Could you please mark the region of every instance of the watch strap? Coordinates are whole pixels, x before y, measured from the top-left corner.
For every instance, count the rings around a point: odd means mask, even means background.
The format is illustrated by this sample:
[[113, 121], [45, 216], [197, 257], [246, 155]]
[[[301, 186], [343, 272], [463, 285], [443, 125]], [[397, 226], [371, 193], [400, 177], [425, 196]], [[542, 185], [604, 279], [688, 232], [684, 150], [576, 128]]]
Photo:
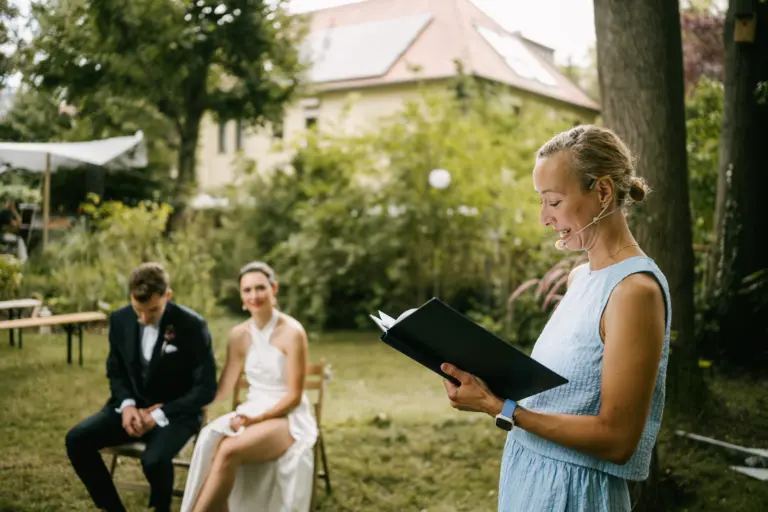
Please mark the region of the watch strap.
[[508, 399], [505, 401], [501, 411], [501, 415], [508, 418], [513, 419], [513, 414], [517, 407], [517, 403], [514, 400]]
[[500, 413], [496, 416], [495, 421], [497, 426], [507, 431], [511, 431], [514, 426], [514, 419], [513, 415], [515, 410], [517, 407], [517, 403], [512, 400], [506, 400], [503, 405]]

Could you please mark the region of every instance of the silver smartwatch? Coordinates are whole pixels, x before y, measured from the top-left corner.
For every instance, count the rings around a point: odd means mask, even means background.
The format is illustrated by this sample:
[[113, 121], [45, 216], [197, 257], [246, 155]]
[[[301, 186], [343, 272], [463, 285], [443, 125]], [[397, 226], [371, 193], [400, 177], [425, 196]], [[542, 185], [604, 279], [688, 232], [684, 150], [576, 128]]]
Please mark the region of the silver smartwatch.
[[517, 403], [515, 401], [507, 399], [505, 402], [500, 413], [496, 415], [495, 420], [496, 426], [507, 431], [511, 431], [514, 426], [514, 412], [517, 407]]

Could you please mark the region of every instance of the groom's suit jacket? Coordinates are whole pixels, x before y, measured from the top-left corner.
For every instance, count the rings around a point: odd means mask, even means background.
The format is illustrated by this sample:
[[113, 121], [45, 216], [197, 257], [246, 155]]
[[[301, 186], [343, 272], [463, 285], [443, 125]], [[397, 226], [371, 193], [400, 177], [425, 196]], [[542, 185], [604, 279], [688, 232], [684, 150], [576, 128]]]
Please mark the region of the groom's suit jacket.
[[215, 361], [210, 333], [205, 320], [194, 311], [169, 301], [159, 324], [159, 334], [146, 372], [142, 372], [140, 325], [136, 314], [130, 304], [111, 313], [109, 325], [109, 339], [110, 349], [106, 364], [111, 393], [106, 407], [119, 408], [125, 399], [134, 399], [138, 408], [148, 407], [157, 403], [162, 403], [162, 410], [170, 423], [179, 422], [199, 425], [202, 420], [202, 408], [212, 401], [217, 390]]

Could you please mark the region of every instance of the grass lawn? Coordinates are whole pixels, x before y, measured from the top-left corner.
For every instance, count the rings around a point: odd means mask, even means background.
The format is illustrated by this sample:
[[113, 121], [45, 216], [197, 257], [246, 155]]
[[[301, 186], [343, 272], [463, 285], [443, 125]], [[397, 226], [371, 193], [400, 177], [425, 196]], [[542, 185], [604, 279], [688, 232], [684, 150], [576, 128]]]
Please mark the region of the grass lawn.
[[[488, 417], [456, 412], [448, 406], [440, 379], [378, 341], [376, 333], [332, 333], [310, 342], [310, 357], [314, 360], [324, 356], [333, 368], [323, 420], [334, 493], [327, 498], [321, 490], [320, 509], [331, 511], [495, 511], [499, 464], [505, 438]], [[103, 406], [108, 394], [104, 363], [107, 352], [106, 333], [86, 334], [83, 367], [66, 365], [65, 334], [39, 335], [27, 330], [22, 351], [8, 346], [6, 332], [0, 338], [0, 512], [92, 510], [87, 493], [69, 465], [64, 448], [64, 436], [68, 428]], [[728, 470], [729, 459], [719, 451], [675, 438], [670, 434], [678, 425], [667, 425], [660, 442], [662, 462], [663, 491], [679, 504], [673, 510], [768, 510], [768, 485]], [[705, 419], [693, 430], [702, 434], [768, 448], [768, 396], [765, 385], [716, 381], [712, 385], [728, 405], [721, 418]], [[224, 361], [226, 332], [236, 320], [224, 318], [211, 322], [218, 361]], [[129, 510], [145, 510], [146, 494], [120, 491]], [[142, 478], [135, 461], [125, 461], [117, 474], [134, 479]], [[219, 404], [210, 411], [214, 417], [228, 410], [225, 404]], [[177, 486], [183, 485], [186, 471], [178, 470]]]

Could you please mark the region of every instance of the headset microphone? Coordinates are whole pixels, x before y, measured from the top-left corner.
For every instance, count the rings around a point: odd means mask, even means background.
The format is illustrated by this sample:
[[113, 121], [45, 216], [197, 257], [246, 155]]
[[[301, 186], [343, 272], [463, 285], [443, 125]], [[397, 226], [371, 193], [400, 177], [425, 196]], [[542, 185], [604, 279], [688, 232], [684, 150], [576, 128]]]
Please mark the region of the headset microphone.
[[[609, 204], [606, 205], [597, 216], [593, 218], [591, 222], [580, 229], [580, 230], [573, 234], [573, 236], [579, 235], [582, 232], [588, 227], [596, 223], [611, 214], [620, 209], [622, 207], [618, 207], [612, 210], [603, 216], [603, 212], [608, 208]], [[565, 243], [561, 237], [554, 244], [556, 249], [564, 252], [567, 248]]]

